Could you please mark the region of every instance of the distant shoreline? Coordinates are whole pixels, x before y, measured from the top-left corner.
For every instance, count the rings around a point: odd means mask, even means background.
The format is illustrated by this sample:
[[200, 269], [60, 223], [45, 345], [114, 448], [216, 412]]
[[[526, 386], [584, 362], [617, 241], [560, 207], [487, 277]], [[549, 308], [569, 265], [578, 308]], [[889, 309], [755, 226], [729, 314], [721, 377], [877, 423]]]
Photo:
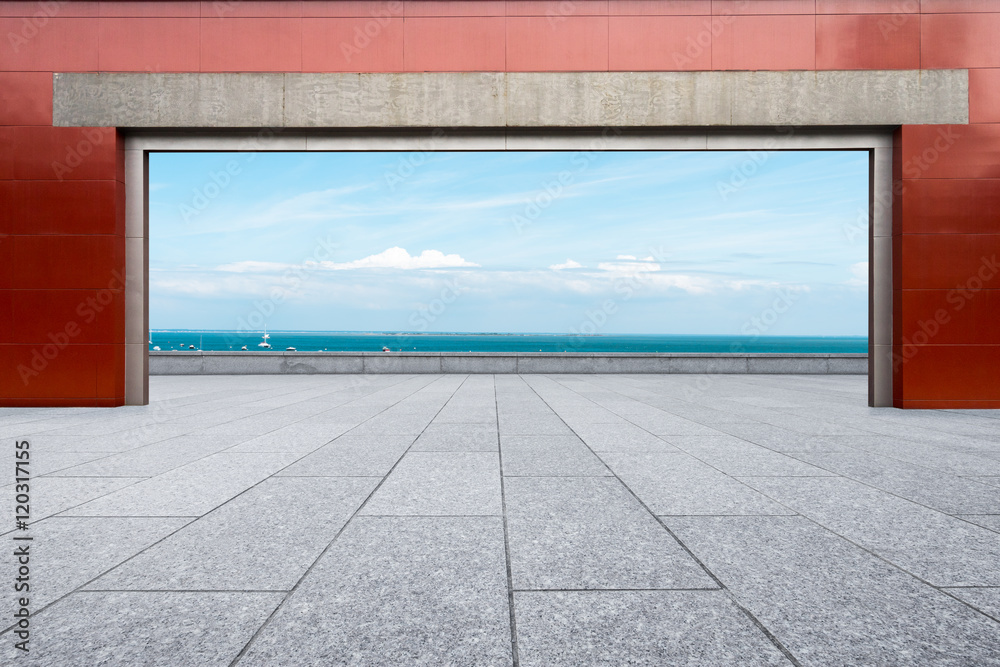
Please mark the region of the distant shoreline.
[[[344, 332], [289, 331], [268, 329], [270, 350], [360, 352], [381, 351], [385, 348], [395, 352], [564, 352], [601, 353], [866, 353], [868, 348], [867, 336], [746, 336], [667, 334], [573, 334], [535, 333]], [[217, 330], [155, 329], [150, 332], [150, 349], [170, 350], [239, 351], [245, 346], [248, 351], [268, 351], [260, 346], [263, 332], [244, 332]]]

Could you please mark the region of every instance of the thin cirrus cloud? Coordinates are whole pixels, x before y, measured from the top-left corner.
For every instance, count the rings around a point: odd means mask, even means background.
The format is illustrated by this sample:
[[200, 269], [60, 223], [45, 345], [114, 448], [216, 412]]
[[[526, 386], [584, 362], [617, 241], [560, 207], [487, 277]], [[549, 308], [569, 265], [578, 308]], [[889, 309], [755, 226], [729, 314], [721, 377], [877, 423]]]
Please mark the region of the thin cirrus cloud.
[[552, 271], [557, 271], [569, 269], [575, 269], [582, 268], [583, 265], [571, 259], [567, 258], [567, 260], [563, 263], [559, 263], [548, 266]]
[[435, 249], [424, 250], [418, 256], [412, 256], [403, 248], [396, 246], [379, 253], [358, 260], [342, 263], [338, 263], [326, 261], [320, 263], [320, 267], [335, 270], [372, 269], [396, 269], [405, 270], [451, 268], [466, 267], [478, 267], [479, 264], [467, 261], [457, 254], [447, 254]]
[[844, 283], [853, 287], [868, 287], [869, 263], [866, 261], [856, 263], [850, 266], [851, 278]]
[[411, 255], [406, 249], [396, 246], [379, 253], [356, 260], [341, 263], [329, 261], [309, 261], [299, 264], [280, 263], [248, 260], [216, 266], [214, 270], [229, 273], [273, 273], [303, 269], [321, 269], [333, 271], [342, 271], [366, 269], [388, 269], [407, 270], [477, 267], [481, 265], [466, 260], [457, 254], [446, 254], [438, 250], [432, 249], [423, 250], [418, 256]]
[[[432, 284], [439, 270], [445, 269], [466, 287], [496, 294], [523, 288], [539, 289], [549, 293], [570, 292], [581, 294], [611, 293], [625, 286], [650, 293], [662, 293], [674, 290], [694, 295], [753, 289], [772, 289], [783, 284], [775, 281], [747, 279], [729, 275], [714, 275], [668, 271], [651, 256], [640, 259], [632, 255], [617, 255], [614, 261], [599, 262], [597, 268], [587, 268], [572, 259], [548, 267], [549, 271], [534, 269], [513, 270], [483, 267], [460, 256], [430, 249], [413, 256], [402, 247], [395, 247], [351, 262], [309, 261], [296, 264], [254, 261], [237, 262], [204, 269], [189, 267], [186, 280], [154, 270], [153, 283], [166, 292], [197, 294], [243, 293], [249, 295], [266, 290], [267, 285], [280, 285], [291, 276], [304, 276], [318, 284], [324, 284], [334, 272], [350, 272], [352, 281], [376, 284], [386, 282], [382, 270], [401, 271], [410, 275], [394, 277], [392, 282], [402, 288]], [[212, 279], [212, 274], [222, 274], [222, 280]]]

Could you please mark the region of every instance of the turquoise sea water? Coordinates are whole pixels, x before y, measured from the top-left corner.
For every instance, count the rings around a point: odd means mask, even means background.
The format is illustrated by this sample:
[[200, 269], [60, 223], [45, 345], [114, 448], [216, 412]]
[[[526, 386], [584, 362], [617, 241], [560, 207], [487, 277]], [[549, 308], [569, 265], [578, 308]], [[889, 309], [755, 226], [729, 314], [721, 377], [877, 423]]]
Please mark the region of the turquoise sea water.
[[[302, 351], [381, 351], [385, 346], [394, 351], [452, 352], [510, 352], [693, 353], [866, 353], [868, 349], [867, 337], [774, 336], [622, 335], [515, 334], [473, 333], [435, 334], [396, 332], [317, 332], [269, 331], [272, 351], [283, 351], [290, 346]], [[197, 349], [212, 351], [239, 350], [245, 344], [248, 350], [260, 351], [261, 332], [156, 330], [151, 332], [150, 350], [156, 345], [163, 350], [189, 349], [192, 344]]]

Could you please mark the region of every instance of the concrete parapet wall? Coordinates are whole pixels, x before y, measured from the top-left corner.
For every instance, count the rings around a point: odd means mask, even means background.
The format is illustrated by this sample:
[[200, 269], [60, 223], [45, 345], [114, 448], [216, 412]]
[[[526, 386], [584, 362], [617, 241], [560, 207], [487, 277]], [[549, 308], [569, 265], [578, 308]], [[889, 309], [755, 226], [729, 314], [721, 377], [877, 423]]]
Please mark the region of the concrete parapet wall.
[[241, 352], [160, 351], [149, 353], [149, 371], [151, 375], [350, 374], [490, 373], [505, 374], [561, 373], [636, 374], [648, 373], [734, 374], [865, 374], [869, 371], [867, 354], [655, 354], [547, 353], [438, 353], [376, 352]]

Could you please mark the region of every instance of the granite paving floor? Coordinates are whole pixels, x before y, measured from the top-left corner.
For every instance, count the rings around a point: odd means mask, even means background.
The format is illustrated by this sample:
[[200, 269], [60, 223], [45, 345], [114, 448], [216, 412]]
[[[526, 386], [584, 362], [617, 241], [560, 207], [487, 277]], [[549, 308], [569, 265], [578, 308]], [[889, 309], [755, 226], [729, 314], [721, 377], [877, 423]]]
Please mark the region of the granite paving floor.
[[[0, 663], [12, 665], [456, 665], [1000, 665], [1000, 411], [906, 411], [868, 408], [863, 376], [589, 375], [372, 375], [364, 376], [182, 376], [150, 378], [151, 405], [110, 409], [1, 409], [0, 430], [5, 445], [3, 577]], [[29, 653], [17, 649], [14, 548], [30, 537]], [[14, 442], [30, 441], [30, 525], [15, 529]]]

